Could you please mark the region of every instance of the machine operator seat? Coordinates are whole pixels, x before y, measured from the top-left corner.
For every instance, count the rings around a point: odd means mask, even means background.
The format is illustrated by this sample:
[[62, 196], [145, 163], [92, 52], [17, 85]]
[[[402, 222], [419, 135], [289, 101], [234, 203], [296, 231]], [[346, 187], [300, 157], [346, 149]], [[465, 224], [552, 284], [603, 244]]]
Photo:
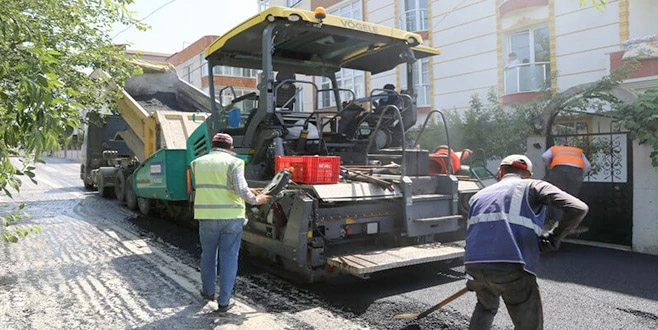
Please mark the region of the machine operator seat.
[[295, 101], [296, 93], [296, 88], [295, 84], [291, 82], [287, 82], [282, 85], [278, 87], [283, 81], [289, 79], [295, 79], [295, 74], [291, 72], [282, 71], [277, 73], [275, 81], [275, 89], [277, 86], [275, 104], [277, 109], [282, 109], [293, 110]]

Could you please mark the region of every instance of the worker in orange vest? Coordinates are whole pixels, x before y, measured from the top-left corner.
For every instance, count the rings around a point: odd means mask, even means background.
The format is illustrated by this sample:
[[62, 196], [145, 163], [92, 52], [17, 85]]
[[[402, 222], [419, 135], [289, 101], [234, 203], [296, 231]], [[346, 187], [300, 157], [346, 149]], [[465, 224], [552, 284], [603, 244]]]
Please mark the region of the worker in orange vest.
[[[551, 147], [541, 155], [548, 167], [548, 172], [545, 180], [573, 196], [578, 197], [584, 175], [590, 171], [591, 165], [581, 148], [570, 146], [558, 145]], [[548, 224], [545, 228], [550, 228], [556, 221], [560, 221], [562, 217], [562, 213], [560, 210], [551, 208], [546, 220]], [[584, 227], [574, 230], [574, 232], [582, 232], [588, 230]]]
[[452, 150], [448, 153], [449, 148], [445, 145], [441, 145], [436, 147], [433, 153], [429, 155], [430, 164], [429, 169], [429, 174], [447, 174], [448, 170], [447, 159], [450, 158], [451, 174], [455, 174], [459, 171], [461, 167], [461, 163], [460, 156]]

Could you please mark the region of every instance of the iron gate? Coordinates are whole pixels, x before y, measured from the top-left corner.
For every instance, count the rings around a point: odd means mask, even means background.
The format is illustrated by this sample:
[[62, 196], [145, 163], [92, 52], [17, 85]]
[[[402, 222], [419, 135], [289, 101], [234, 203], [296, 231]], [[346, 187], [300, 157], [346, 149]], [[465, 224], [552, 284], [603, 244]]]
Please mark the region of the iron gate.
[[632, 242], [633, 191], [632, 186], [632, 142], [629, 138], [627, 133], [621, 132], [612, 133], [579, 134], [569, 135], [553, 135], [552, 138], [555, 145], [568, 145], [581, 147], [592, 164], [592, 169], [584, 178], [579, 196], [590, 208], [589, 212], [582, 224], [590, 229], [586, 232], [578, 235], [579, 239], [631, 246]]

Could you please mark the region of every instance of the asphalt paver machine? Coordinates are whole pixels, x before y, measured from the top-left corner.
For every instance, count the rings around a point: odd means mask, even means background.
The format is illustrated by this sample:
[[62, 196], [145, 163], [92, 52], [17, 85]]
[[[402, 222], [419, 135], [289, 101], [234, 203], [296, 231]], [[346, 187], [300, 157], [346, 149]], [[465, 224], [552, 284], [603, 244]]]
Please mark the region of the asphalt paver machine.
[[[210, 95], [221, 95], [219, 102], [213, 97], [211, 116], [188, 137], [186, 153], [187, 173], [167, 174], [186, 178], [189, 201], [193, 202], [194, 186], [188, 163], [210, 151], [210, 139], [217, 132], [230, 133], [234, 139], [234, 151], [246, 162], [245, 173], [251, 187], [273, 187], [274, 198], [266, 205], [248, 207], [248, 222], [244, 228], [243, 246], [248, 252], [265, 258], [283, 269], [309, 281], [338, 273], [346, 273], [365, 278], [376, 272], [411, 265], [463, 257], [463, 247], [450, 243], [464, 239], [465, 222], [458, 209], [458, 180], [452, 175], [428, 175], [428, 151], [411, 147], [414, 139], [406, 134], [416, 123], [417, 115], [413, 65], [417, 60], [439, 54], [438, 49], [424, 46], [420, 35], [380, 25], [325, 14], [323, 10], [309, 11], [291, 8], [271, 7], [247, 20], [213, 42], [205, 52], [208, 65]], [[347, 70], [363, 71], [367, 75], [374, 75], [396, 69], [400, 64], [406, 81], [406, 91], [393, 92], [396, 102], [378, 102], [388, 91], [373, 89], [367, 94], [363, 83], [356, 91], [339, 82], [339, 76]], [[235, 87], [219, 85], [213, 75], [217, 66], [261, 70], [257, 91], [228, 100], [222, 98]], [[134, 173], [135, 190], [140, 199], [162, 199], [149, 183], [160, 177], [167, 166], [167, 149], [160, 158], [146, 161]], [[295, 86], [293, 94], [285, 91], [286, 86]], [[313, 102], [303, 102], [303, 93]], [[280, 74], [288, 78], [275, 79]], [[281, 183], [291, 177], [289, 184]]]

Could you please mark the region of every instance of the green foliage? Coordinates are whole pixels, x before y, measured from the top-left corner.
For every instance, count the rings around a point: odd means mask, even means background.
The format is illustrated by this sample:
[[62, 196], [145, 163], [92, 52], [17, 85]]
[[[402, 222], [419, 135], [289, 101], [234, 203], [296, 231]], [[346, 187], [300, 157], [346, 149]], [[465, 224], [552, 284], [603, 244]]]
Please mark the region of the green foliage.
[[[125, 7], [134, 0], [0, 0], [0, 55], [0, 141], [0, 190], [11, 197], [11, 191], [19, 192], [20, 182], [16, 176], [24, 175], [34, 181], [35, 176], [33, 164], [39, 161], [39, 155], [44, 151], [60, 149], [60, 141], [71, 135], [72, 129], [81, 126], [83, 109], [100, 109], [116, 100], [116, 91], [105, 92], [105, 82], [89, 77], [88, 73], [95, 69], [103, 69], [119, 86], [138, 69], [129, 62], [123, 46], [114, 45], [108, 33], [115, 24], [133, 24], [140, 28], [145, 27], [132, 18]], [[10, 157], [21, 160], [20, 162], [12, 161]]]
[[[540, 102], [532, 102], [527, 104], [514, 106], [509, 110], [501, 110], [496, 94], [491, 90], [486, 96], [486, 102], [482, 100], [477, 93], [471, 97], [469, 109], [462, 114], [454, 110], [445, 111], [450, 135], [450, 141], [452, 149], [459, 150], [466, 148], [473, 150], [482, 149], [490, 157], [503, 157], [511, 153], [525, 153], [527, 137], [533, 134], [531, 120], [541, 112]], [[422, 147], [431, 151], [437, 146], [446, 143], [445, 132], [443, 125], [439, 120], [439, 124], [433, 124], [427, 128], [417, 143]]]
[[582, 7], [586, 5], [591, 2], [594, 6], [596, 9], [601, 10], [605, 8], [606, 4], [606, 0], [580, 0], [580, 6]]
[[653, 89], [646, 92], [639, 96], [638, 100], [632, 103], [619, 104], [617, 108], [621, 119], [621, 125], [628, 130], [632, 138], [638, 140], [639, 144], [648, 144], [654, 148], [650, 155], [653, 167], [658, 167], [658, 89]]
[[14, 243], [18, 242], [19, 238], [27, 235], [32, 232], [37, 232], [41, 231], [41, 227], [34, 225], [15, 225], [16, 222], [23, 220], [25, 216], [29, 216], [26, 212], [18, 213], [23, 210], [26, 205], [22, 203], [18, 206], [18, 210], [7, 215], [0, 217], [2, 226], [0, 226], [0, 236], [3, 241], [7, 242]]

